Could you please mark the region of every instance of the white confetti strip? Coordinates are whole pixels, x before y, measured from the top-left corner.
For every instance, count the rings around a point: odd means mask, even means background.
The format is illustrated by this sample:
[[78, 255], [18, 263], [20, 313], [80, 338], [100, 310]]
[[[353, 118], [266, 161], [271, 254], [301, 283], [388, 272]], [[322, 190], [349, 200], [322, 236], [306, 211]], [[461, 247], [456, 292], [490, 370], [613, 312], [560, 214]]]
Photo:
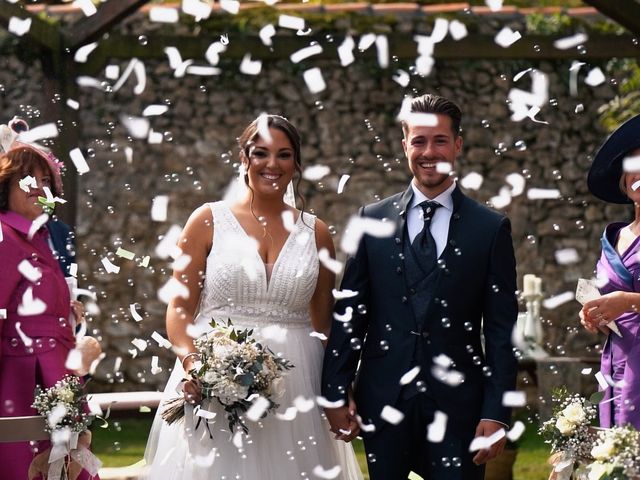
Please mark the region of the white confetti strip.
[[389, 67], [389, 45], [387, 37], [384, 35], [378, 35], [375, 42], [377, 49], [377, 58], [379, 66], [384, 69]]
[[156, 375], [164, 370], [158, 365], [159, 361], [158, 356], [152, 356], [151, 363], [151, 367], [150, 371], [152, 375]]
[[28, 32], [29, 32], [32, 22], [31, 18], [21, 19], [17, 17], [11, 17], [9, 21], [8, 27], [8, 31], [18, 36], [22, 36]]
[[340, 45], [337, 50], [339, 57], [341, 66], [345, 67], [349, 65], [355, 61], [353, 51], [355, 47], [355, 43], [353, 38], [348, 34]]
[[82, 354], [80, 350], [75, 348], [70, 350], [67, 356], [65, 363], [65, 368], [72, 371], [79, 370], [82, 366]]
[[145, 268], [149, 266], [150, 258], [150, 256], [145, 256], [142, 260], [140, 266], [145, 267]]
[[411, 369], [401, 376], [400, 381], [400, 385], [407, 385], [411, 383], [416, 377], [422, 368], [420, 366], [416, 366]]
[[441, 162], [436, 163], [436, 170], [438, 173], [445, 174], [449, 174], [452, 170], [452, 166], [449, 162], [445, 162], [439, 161]]
[[446, 431], [448, 417], [445, 413], [440, 411], [436, 411], [432, 423], [428, 425], [427, 430], [427, 438], [429, 442], [434, 443], [440, 443], [444, 438]]
[[278, 26], [282, 28], [286, 28], [296, 30], [305, 30], [305, 20], [302, 18], [284, 14], [279, 15]]
[[[200, 406], [196, 406], [194, 410], [194, 415], [198, 417], [204, 418], [206, 420], [213, 420], [217, 415], [217, 413], [209, 411], [205, 409], [204, 409]], [[238, 432], [236, 433], [240, 433], [242, 432]]]
[[300, 395], [295, 398], [293, 402], [293, 406], [301, 413], [305, 413], [311, 410], [315, 405], [314, 399], [307, 399], [303, 397], [305, 396]]
[[153, 198], [152, 202], [151, 213], [151, 220], [159, 222], [163, 222], [167, 220], [167, 214], [169, 198], [167, 195], [158, 195]]
[[155, 331], [151, 334], [151, 338], [157, 342], [159, 346], [165, 348], [170, 349], [172, 346], [172, 344], [160, 334], [156, 331]]
[[316, 402], [319, 407], [324, 408], [337, 408], [341, 407], [345, 405], [345, 401], [342, 399], [332, 402], [322, 396], [317, 396], [316, 398]]
[[492, 12], [496, 12], [502, 10], [503, 0], [485, 0], [485, 3], [489, 8]]
[[153, 116], [157, 116], [162, 115], [167, 112], [170, 108], [166, 105], [158, 104], [153, 104], [148, 106], [143, 110], [142, 114], [144, 117]]
[[323, 165], [313, 165], [306, 167], [301, 176], [306, 180], [313, 182], [318, 181], [330, 173], [330, 167]]
[[361, 239], [364, 234], [379, 238], [383, 238], [391, 236], [395, 231], [395, 223], [386, 221], [354, 215], [350, 218], [341, 241], [340, 247], [342, 251], [348, 254], [355, 254]]
[[19, 188], [24, 191], [24, 192], [29, 193], [30, 189], [36, 189], [38, 188], [37, 184], [37, 181], [34, 176], [28, 175], [19, 180]]
[[399, 424], [404, 418], [404, 414], [400, 411], [391, 406], [387, 405], [383, 407], [380, 416], [380, 418], [385, 421], [394, 425]]
[[324, 479], [333, 479], [337, 478], [340, 474], [342, 470], [340, 466], [338, 465], [328, 469], [324, 469], [322, 465], [316, 465], [313, 470], [313, 473], [316, 477]]
[[151, 22], [168, 23], [177, 23], [179, 20], [179, 13], [176, 8], [164, 7], [152, 7], [149, 12], [149, 17]]
[[534, 188], [530, 188], [527, 192], [527, 198], [531, 200], [553, 199], [557, 199], [561, 197], [561, 192], [557, 189], [548, 189]]
[[226, 52], [226, 47], [222, 42], [217, 41], [210, 44], [205, 53], [205, 57], [210, 64], [215, 66], [219, 63], [220, 57], [220, 53]]
[[506, 435], [508, 439], [512, 442], [514, 442], [518, 440], [524, 432], [525, 431], [525, 427], [524, 423], [520, 421], [516, 421], [511, 429]]
[[317, 338], [322, 341], [326, 341], [328, 338], [325, 334], [318, 332], [314, 331], [309, 334], [310, 337]]
[[290, 59], [292, 63], [298, 63], [312, 56], [317, 55], [323, 52], [322, 45], [316, 44], [301, 49], [295, 52], [290, 55]]
[[452, 20], [449, 25], [449, 31], [452, 38], [456, 41], [460, 40], [468, 35], [468, 31], [465, 24], [457, 20]]
[[594, 87], [599, 85], [605, 82], [606, 78], [600, 67], [596, 67], [590, 70], [585, 79], [585, 83], [590, 86]]
[[125, 156], [127, 164], [131, 164], [133, 159], [133, 150], [130, 146], [126, 146], [124, 149]]
[[259, 395], [253, 402], [254, 403], [250, 406], [245, 415], [247, 419], [251, 421], [256, 422], [260, 420], [264, 414], [271, 404], [267, 399]]
[[229, 13], [234, 14], [234, 15], [238, 13], [240, 8], [240, 2], [237, 0], [220, 0], [219, 4], [220, 4], [221, 9], [226, 11]]
[[216, 457], [217, 449], [213, 448], [207, 455], [195, 455], [194, 460], [195, 464], [200, 468], [204, 469], [208, 468], [212, 466]]
[[332, 292], [333, 297], [337, 300], [348, 298], [352, 298], [358, 295], [358, 292], [353, 290], [345, 289], [341, 290], [333, 289]]
[[338, 321], [345, 323], [350, 322], [353, 316], [353, 308], [348, 306], [343, 314], [339, 314], [336, 312], [333, 313], [333, 318]]
[[495, 43], [504, 48], [507, 48], [522, 38], [522, 37], [519, 31], [514, 31], [507, 27], [503, 27], [494, 38]]
[[107, 273], [111, 273], [118, 274], [120, 270], [120, 267], [112, 263], [107, 257], [101, 259], [101, 262], [105, 269]]
[[261, 40], [265, 46], [271, 47], [273, 44], [272, 38], [275, 36], [276, 32], [275, 28], [273, 24], [266, 24], [259, 32], [259, 36]]
[[36, 232], [46, 224], [49, 219], [49, 214], [44, 213], [39, 215], [36, 219], [32, 221], [27, 237], [30, 241], [32, 239]]
[[577, 263], [580, 259], [577, 250], [574, 248], [566, 248], [555, 251], [555, 258], [557, 263], [561, 265], [568, 265]]
[[525, 392], [521, 391], [507, 391], [503, 393], [502, 405], [506, 407], [521, 407], [526, 405], [526, 396]]
[[148, 119], [143, 117], [131, 116], [122, 114], [120, 117], [121, 122], [128, 132], [132, 137], [138, 139], [142, 139], [147, 138], [150, 130], [150, 123]]
[[601, 389], [604, 390], [608, 388], [610, 386], [606, 379], [604, 375], [601, 371], [598, 371], [595, 375], [595, 377]]
[[97, 11], [96, 7], [91, 0], [75, 0], [72, 5], [80, 8], [84, 14], [84, 15], [88, 17], [94, 15]]
[[119, 246], [115, 254], [116, 256], [124, 258], [129, 260], [133, 260], [135, 257], [135, 253], [127, 250], [120, 247]]
[[581, 370], [581, 374], [584, 375], [590, 375], [593, 369], [589, 367], [590, 368], [584, 368]]
[[358, 43], [358, 49], [360, 52], [364, 52], [374, 44], [376, 39], [376, 35], [372, 33], [366, 33], [360, 37], [360, 39]]
[[342, 194], [343, 191], [346, 184], [350, 177], [351, 176], [347, 174], [343, 174], [340, 179], [338, 183], [337, 192], [337, 194]]
[[186, 73], [191, 75], [204, 76], [211, 76], [218, 75], [223, 71], [220, 69], [212, 66], [190, 65], [186, 67]]
[[316, 94], [326, 89], [326, 84], [323, 77], [320, 69], [316, 67], [303, 71], [303, 77], [308, 89], [312, 94]]
[[574, 299], [575, 295], [573, 291], [567, 291], [562, 293], [548, 298], [543, 301], [543, 307], [547, 309], [554, 309]]
[[7, 310], [3, 308], [4, 309], [0, 309], [0, 320], [5, 320], [7, 317]]
[[484, 179], [482, 175], [476, 172], [470, 172], [461, 179], [460, 183], [463, 188], [473, 190], [479, 190], [482, 185]]
[[98, 89], [103, 90], [102, 82], [98, 79], [88, 76], [78, 76], [76, 79], [76, 83], [81, 87], [89, 87]]
[[161, 132], [157, 132], [150, 128], [147, 138], [148, 143], [151, 144], [159, 144], [163, 142], [163, 136]]
[[407, 479], [410, 480], [424, 480], [424, 478], [418, 474], [412, 471], [411, 471], [408, 476]]
[[37, 282], [42, 278], [42, 273], [40, 269], [32, 265], [27, 259], [23, 259], [18, 265], [18, 271], [28, 280], [33, 283]]
[[43, 301], [33, 296], [32, 286], [29, 286], [25, 291], [22, 297], [21, 302], [17, 309], [18, 314], [22, 316], [30, 316], [39, 315], [45, 311], [47, 306]]
[[136, 305], [134, 304], [130, 304], [129, 308], [132, 318], [137, 322], [139, 322], [143, 320], [143, 318], [136, 310]]
[[269, 125], [269, 118], [267, 114], [263, 112], [259, 115], [257, 119], [256, 126], [258, 134], [262, 140], [264, 140], [266, 144], [271, 144], [273, 140], [270, 132]]
[[247, 52], [244, 56], [241, 62], [239, 69], [241, 73], [248, 75], [256, 75], [260, 74], [262, 66], [262, 62], [259, 60], [251, 60], [251, 54]]
[[212, 8], [210, 4], [197, 0], [182, 0], [182, 4], [181, 7], [183, 12], [188, 15], [195, 17], [196, 22], [205, 19], [209, 18]]
[[77, 277], [78, 266], [77, 263], [71, 263], [68, 270], [70, 275], [73, 277]]
[[21, 327], [21, 322], [16, 322], [15, 324], [15, 328], [21, 340], [26, 347], [31, 347], [33, 343], [33, 340], [24, 333]]
[[437, 115], [430, 113], [420, 113], [411, 111], [411, 107], [412, 97], [406, 97], [402, 103], [400, 111], [396, 119], [399, 122], [404, 122], [411, 126], [421, 126], [432, 127], [438, 125], [438, 119]]
[[171, 302], [174, 298], [179, 297], [187, 299], [189, 296], [189, 291], [187, 287], [179, 281], [174, 278], [170, 278], [165, 285], [158, 290], [158, 298], [162, 301], [167, 304]]
[[628, 156], [623, 159], [623, 172], [636, 172], [640, 171], [640, 154], [635, 156]]
[[561, 50], [565, 50], [573, 48], [578, 46], [584, 43], [588, 40], [588, 35], [584, 33], [578, 33], [568, 37], [566, 37], [556, 40], [553, 44], [555, 48]]
[[500, 429], [491, 435], [487, 437], [481, 436], [475, 437], [472, 441], [469, 447], [469, 452], [472, 452], [484, 449], [488, 449], [494, 444], [506, 436], [506, 433], [504, 429]]
[[506, 176], [506, 181], [511, 187], [510, 195], [513, 197], [521, 195], [524, 191], [525, 186], [526, 182], [525, 178], [519, 173], [512, 173]]
[[[67, 412], [67, 408], [63, 402], [60, 402], [55, 405], [52, 410], [48, 413], [47, 418], [47, 422], [49, 426], [52, 430], [64, 418]], [[63, 443], [62, 441], [58, 443]]]
[[177, 245], [182, 229], [177, 225], [172, 225], [157, 246], [156, 245], [155, 253], [159, 258], [164, 259], [171, 257], [176, 259], [181, 253], [181, 251]]
[[59, 133], [58, 129], [55, 123], [47, 123], [34, 128], [28, 131], [19, 134], [17, 140], [24, 143], [32, 143], [44, 139], [57, 137]]
[[322, 265], [326, 268], [332, 272], [337, 275], [342, 271], [343, 265], [339, 260], [332, 258], [327, 248], [322, 248], [318, 253], [318, 257]]
[[397, 83], [403, 87], [407, 87], [409, 85], [410, 81], [410, 75], [405, 71], [401, 69], [398, 69], [392, 77], [393, 80]]
[[444, 40], [449, 30], [449, 21], [443, 18], [436, 18], [432, 32], [430, 36], [431, 40], [435, 43], [439, 43]]
[[117, 80], [120, 75], [120, 69], [119, 65], [107, 65], [105, 68], [105, 77], [111, 80]]
[[498, 195], [491, 198], [490, 201], [493, 206], [493, 208], [498, 209], [503, 209], [511, 203], [512, 198], [508, 188], [502, 187], [500, 190]]
[[138, 338], [134, 338], [131, 342], [137, 349], [141, 351], [145, 351], [148, 346], [147, 342], [145, 340]]
[[66, 101], [67, 106], [68, 106], [74, 110], [78, 110], [80, 106], [79, 102], [73, 99], [69, 98]]
[[74, 57], [74, 61], [78, 63], [86, 63], [90, 54], [97, 48], [98, 45], [97, 41], [89, 44], [84, 45], [76, 50]]
[[295, 419], [297, 415], [298, 411], [297, 408], [293, 407], [288, 407], [284, 413], [275, 413], [276, 417], [280, 420], [287, 421], [291, 421]]

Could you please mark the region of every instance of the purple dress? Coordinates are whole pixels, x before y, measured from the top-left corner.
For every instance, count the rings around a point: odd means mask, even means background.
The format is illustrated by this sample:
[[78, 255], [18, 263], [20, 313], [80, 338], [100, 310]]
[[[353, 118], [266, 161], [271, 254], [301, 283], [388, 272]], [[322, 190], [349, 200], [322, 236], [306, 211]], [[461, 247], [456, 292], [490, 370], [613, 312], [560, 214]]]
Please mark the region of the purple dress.
[[[604, 398], [600, 405], [600, 426], [607, 427], [629, 424], [640, 430], [640, 313], [626, 312], [616, 319], [621, 335], [610, 333], [603, 349], [601, 361], [601, 371], [605, 377], [613, 380], [614, 386], [606, 389]], [[603, 295], [615, 291], [640, 292], [640, 237], [636, 238], [623, 254], [619, 255], [615, 248], [620, 230], [628, 224], [624, 223], [614, 223], [607, 226], [602, 238], [602, 254], [597, 266], [598, 278], [606, 277], [609, 282], [600, 289]]]
[[[0, 382], [0, 417], [9, 417], [38, 415], [31, 405], [33, 401], [36, 383], [46, 388], [52, 386], [68, 372], [64, 367], [69, 350], [75, 345], [75, 339], [68, 319], [70, 312], [70, 297], [68, 288], [60, 268], [48, 245], [46, 228], [41, 228], [30, 241], [26, 238], [32, 222], [13, 212], [0, 213], [0, 225], [2, 236], [0, 247], [0, 317], [7, 316], [1, 321]], [[3, 462], [1, 478], [26, 479], [28, 467], [35, 455], [29, 442], [0, 443], [0, 458], [11, 461]], [[42, 273], [40, 281], [32, 282], [19, 272], [18, 265], [25, 259]], [[32, 306], [40, 301], [44, 303], [44, 310], [36, 314], [23, 310], [23, 296], [28, 289], [32, 289], [33, 301], [27, 302], [28, 296], [24, 297], [26, 306]], [[20, 330], [33, 341], [31, 346], [27, 347], [21, 337]], [[48, 448], [50, 442], [38, 442], [38, 452]], [[80, 478], [89, 478], [84, 471]]]

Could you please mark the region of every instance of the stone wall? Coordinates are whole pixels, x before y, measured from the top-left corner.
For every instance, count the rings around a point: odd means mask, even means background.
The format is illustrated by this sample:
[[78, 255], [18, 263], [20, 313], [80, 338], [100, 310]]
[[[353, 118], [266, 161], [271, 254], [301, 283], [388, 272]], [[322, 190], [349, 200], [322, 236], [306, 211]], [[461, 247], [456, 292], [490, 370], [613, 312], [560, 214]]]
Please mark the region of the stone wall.
[[[237, 74], [237, 64], [225, 62], [222, 76], [174, 78], [166, 60], [146, 61], [147, 85], [142, 95], [134, 95], [132, 78], [115, 94], [92, 88], [80, 88], [80, 147], [85, 152], [92, 171], [79, 178], [77, 228], [77, 250], [81, 285], [98, 293], [90, 327], [108, 355], [99, 368], [94, 388], [98, 390], [162, 388], [174, 360], [170, 351], [161, 348], [149, 337], [154, 330], [164, 334], [164, 305], [157, 298], [157, 291], [171, 275], [169, 265], [153, 253], [159, 240], [172, 224], [183, 226], [192, 210], [203, 203], [220, 199], [235, 172], [236, 152], [235, 139], [246, 124], [263, 111], [285, 115], [301, 129], [304, 144], [302, 153], [304, 165], [328, 165], [332, 172], [318, 183], [302, 182], [307, 208], [329, 223], [337, 246], [348, 219], [359, 206], [407, 188], [409, 176], [401, 145], [401, 130], [395, 120], [403, 95], [433, 92], [455, 99], [466, 113], [463, 122], [464, 152], [456, 168], [460, 178], [473, 171], [485, 177], [480, 190], [466, 192], [483, 203], [498, 193], [509, 173], [522, 173], [527, 179], [526, 187], [559, 188], [563, 196], [556, 200], [528, 200], [525, 192], [502, 210], [512, 219], [520, 287], [524, 273], [535, 273], [543, 278], [545, 296], [574, 291], [577, 278], [591, 275], [599, 250], [599, 236], [606, 222], [627, 218], [631, 211], [601, 203], [588, 194], [585, 178], [592, 156], [604, 136], [597, 119], [597, 109], [616, 94], [610, 82], [591, 88], [580, 81], [577, 97], [569, 96], [569, 61], [437, 61], [433, 73], [424, 79], [414, 75], [407, 89], [391, 80], [395, 68], [382, 70], [374, 63], [359, 60], [347, 69], [330, 61], [312, 62], [321, 67], [329, 88], [315, 96], [309, 94], [299, 68], [293, 68], [288, 60], [265, 62], [260, 77]], [[3, 123], [16, 113], [31, 117], [32, 126], [45, 121], [40, 111], [51, 99], [42, 97], [42, 71], [17, 58], [11, 46], [5, 46], [0, 62], [0, 109]], [[594, 355], [601, 340], [579, 331], [577, 302], [570, 302], [556, 309], [544, 311], [546, 347], [554, 355]], [[510, 88], [530, 89], [528, 76], [514, 84], [513, 75], [532, 66], [550, 76], [550, 100], [537, 117], [549, 123], [512, 122], [506, 101]], [[170, 106], [168, 113], [151, 119], [152, 130], [164, 133], [162, 144], [129, 139], [119, 115], [140, 115], [146, 105], [161, 103]], [[160, 224], [150, 220], [151, 200], [156, 195], [169, 195], [169, 220]], [[554, 255], [558, 249], [572, 247], [579, 251], [580, 262], [567, 266], [557, 264]], [[131, 359], [132, 338], [148, 339], [148, 348]], [[100, 260], [105, 256], [121, 267], [119, 274], [106, 273]], [[163, 373], [150, 375], [151, 356], [159, 354]], [[133, 262], [114, 256], [118, 246], [136, 253]], [[343, 174], [351, 175], [342, 194], [336, 194], [337, 182]], [[144, 319], [136, 323], [129, 310], [132, 303]], [[148, 267], [140, 266], [143, 256], [152, 256]], [[120, 371], [114, 372], [117, 356], [123, 359]], [[134, 151], [129, 163], [124, 148]], [[127, 62], [116, 62], [123, 70]]]

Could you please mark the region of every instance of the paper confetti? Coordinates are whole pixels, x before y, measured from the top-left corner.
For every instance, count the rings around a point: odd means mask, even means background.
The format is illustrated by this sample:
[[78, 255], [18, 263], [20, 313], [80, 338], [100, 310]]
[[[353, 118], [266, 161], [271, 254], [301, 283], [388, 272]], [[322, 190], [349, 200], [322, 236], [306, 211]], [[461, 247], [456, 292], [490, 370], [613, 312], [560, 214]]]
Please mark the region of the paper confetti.
[[406, 71], [399, 69], [398, 69], [394, 75], [392, 77], [393, 80], [397, 83], [403, 87], [405, 87], [409, 85], [410, 81], [410, 76]]
[[316, 465], [313, 470], [313, 474], [317, 477], [324, 479], [334, 479], [338, 477], [342, 471], [341, 466], [337, 465], [329, 469], [325, 469], [320, 465]]
[[605, 82], [606, 78], [600, 67], [596, 67], [590, 70], [585, 79], [585, 83], [590, 86], [594, 87], [599, 85]]
[[161, 115], [165, 113], [170, 109], [167, 105], [157, 104], [153, 104], [148, 106], [143, 110], [142, 114], [144, 117], [153, 116], [157, 116]]
[[48, 123], [39, 126], [27, 131], [20, 133], [17, 140], [23, 143], [32, 143], [44, 139], [57, 137], [59, 133], [58, 129], [55, 123]]
[[355, 254], [361, 239], [364, 234], [379, 238], [390, 237], [395, 231], [396, 225], [392, 222], [386, 221], [354, 215], [350, 218], [341, 241], [340, 247], [342, 251], [348, 254]]
[[18, 271], [28, 280], [33, 283], [37, 282], [42, 278], [42, 273], [40, 269], [32, 265], [27, 259], [23, 259], [18, 265]]
[[349, 65], [354, 62], [355, 58], [352, 50], [356, 47], [353, 38], [348, 34], [340, 45], [337, 50], [340, 60], [341, 66], [345, 67]]
[[80, 106], [79, 102], [70, 98], [69, 97], [66, 101], [67, 106], [68, 106], [74, 110], [78, 110]]
[[294, 398], [293, 405], [300, 413], [304, 413], [310, 411], [315, 405], [314, 399], [306, 399], [301, 395]]
[[316, 44], [298, 50], [290, 55], [290, 59], [293, 64], [298, 63], [312, 56], [317, 55], [323, 52], [322, 45]]
[[296, 30], [305, 30], [305, 20], [302, 18], [283, 14], [279, 16], [278, 26], [282, 28], [286, 28]]
[[377, 58], [379, 66], [383, 69], [388, 68], [389, 64], [389, 46], [387, 37], [384, 35], [377, 35], [375, 42], [377, 49]]
[[358, 43], [358, 51], [363, 52], [372, 46], [375, 42], [377, 36], [375, 34], [371, 33], [367, 33], [363, 35], [362, 35]]
[[260, 74], [262, 66], [262, 62], [259, 60], [255, 60], [255, 61], [251, 59], [251, 54], [247, 52], [244, 56], [241, 62], [239, 69], [241, 73], [249, 75], [256, 75]]
[[449, 31], [452, 38], [456, 41], [460, 40], [468, 35], [468, 31], [465, 24], [457, 20], [454, 20], [449, 23]]
[[311, 337], [320, 339], [321, 341], [325, 341], [329, 338], [324, 334], [319, 332], [313, 331], [308, 335]]
[[152, 375], [156, 375], [161, 372], [163, 371], [162, 367], [159, 367], [158, 363], [159, 361], [158, 356], [152, 356], [151, 362], [151, 366], [150, 371]]
[[517, 41], [522, 38], [520, 32], [511, 30], [509, 27], [503, 27], [494, 38], [495, 43], [504, 48], [507, 48]]
[[30, 29], [32, 20], [31, 18], [21, 19], [17, 17], [11, 17], [9, 21], [8, 27], [8, 31], [20, 37], [27, 33]]
[[640, 154], [635, 156], [628, 156], [623, 159], [623, 172], [636, 172], [640, 171]]
[[145, 351], [148, 346], [147, 342], [145, 340], [138, 338], [134, 338], [131, 342], [137, 349], [141, 351]]
[[94, 15], [97, 11], [96, 7], [91, 0], [76, 0], [73, 2], [73, 6], [78, 7], [83, 11], [84, 15], [88, 17]]
[[151, 334], [151, 338], [157, 342], [159, 346], [165, 348], [170, 349], [172, 346], [172, 344], [160, 334], [156, 331], [155, 331]]
[[229, 13], [234, 14], [234, 15], [238, 13], [240, 8], [240, 2], [237, 0], [220, 0], [219, 3], [221, 9], [226, 11]]
[[287, 421], [291, 421], [295, 419], [297, 415], [298, 411], [296, 407], [290, 407], [286, 409], [284, 413], [275, 413], [276, 417], [280, 420]]
[[266, 340], [270, 340], [279, 343], [285, 343], [287, 335], [288, 330], [278, 325], [270, 325], [261, 329], [260, 333], [262, 337]]
[[69, 370], [79, 370], [82, 366], [82, 353], [77, 349], [75, 348], [70, 350], [67, 356], [65, 363], [65, 367]]
[[565, 303], [569, 302], [575, 298], [575, 293], [571, 291], [567, 291], [562, 293], [548, 298], [543, 301], [543, 307], [547, 309], [554, 309]]
[[179, 21], [179, 13], [176, 8], [162, 7], [155, 7], [155, 6], [150, 9], [149, 14], [150, 21], [154, 22], [165, 23], [175, 23]]
[[276, 32], [275, 28], [273, 24], [266, 24], [259, 32], [259, 36], [264, 45], [270, 48], [273, 44], [272, 38], [275, 36]]
[[485, 3], [489, 8], [492, 12], [496, 12], [502, 10], [503, 0], [485, 0]]
[[316, 398], [316, 402], [319, 407], [324, 408], [338, 408], [345, 405], [345, 401], [342, 399], [335, 401], [330, 401], [324, 397], [322, 396], [317, 396]]
[[550, 199], [556, 199], [560, 198], [561, 194], [558, 189], [550, 189], [532, 188], [527, 191], [527, 198], [531, 200]]
[[92, 43], [88, 44], [81, 47], [75, 52], [74, 57], [74, 61], [80, 63], [86, 63], [90, 54], [97, 48], [98, 44], [96, 41]]
[[124, 258], [129, 260], [133, 260], [135, 257], [135, 253], [127, 250], [120, 247], [119, 246], [115, 254], [116, 256]]
[[326, 268], [332, 272], [337, 275], [342, 271], [343, 265], [340, 261], [332, 258], [327, 248], [322, 248], [318, 253], [318, 257], [322, 265]]
[[105, 257], [101, 259], [101, 263], [102, 263], [107, 273], [111, 273], [118, 274], [120, 270], [119, 266], [113, 264], [108, 258]]
[[150, 123], [148, 119], [143, 117], [130, 116], [126, 115], [121, 115], [120, 120], [123, 125], [127, 130], [129, 134], [134, 138], [138, 139], [142, 139], [146, 138], [149, 132], [150, 127]]
[[318, 181], [330, 173], [330, 167], [323, 165], [313, 165], [306, 167], [302, 173], [302, 177], [306, 180], [313, 182]]
[[170, 278], [165, 285], [158, 290], [158, 298], [166, 304], [170, 303], [173, 299], [177, 297], [181, 297], [187, 299], [189, 296], [189, 291], [187, 287], [182, 283], [174, 278]]
[[469, 452], [472, 452], [484, 449], [490, 448], [493, 444], [497, 442], [506, 436], [506, 433], [504, 429], [500, 429], [488, 437], [480, 436], [474, 438], [471, 443], [469, 447]]
[[482, 185], [484, 179], [482, 175], [476, 172], [470, 172], [461, 179], [460, 183], [463, 188], [473, 190], [479, 190]]
[[182, 0], [182, 11], [186, 14], [195, 17], [196, 22], [205, 19], [209, 18], [212, 8], [210, 4], [197, 0]]
[[416, 366], [411, 369], [404, 374], [402, 376], [400, 380], [400, 385], [407, 385], [411, 383], [416, 377], [420, 371], [421, 370], [420, 366]]
[[254, 401], [245, 414], [246, 418], [254, 422], [259, 421], [262, 417], [271, 404], [269, 400], [259, 395]]
[[578, 46], [584, 43], [588, 40], [588, 35], [584, 33], [578, 33], [572, 36], [562, 38], [555, 41], [553, 45], [557, 49], [561, 50], [565, 50], [573, 48]]
[[337, 300], [348, 298], [352, 298], [358, 295], [358, 292], [353, 290], [345, 289], [341, 290], [333, 289], [332, 291], [333, 297]]
[[24, 333], [21, 327], [21, 322], [16, 322], [15, 324], [15, 328], [21, 340], [26, 347], [31, 347], [33, 343], [33, 340]]
[[399, 424], [404, 418], [404, 414], [400, 411], [391, 406], [385, 405], [382, 410], [380, 416], [383, 420], [394, 425]]
[[25, 291], [22, 297], [21, 302], [17, 309], [18, 314], [22, 316], [30, 316], [39, 315], [46, 310], [46, 304], [41, 300], [33, 296], [33, 291], [31, 285]]
[[506, 435], [508, 439], [512, 442], [513, 442], [517, 441], [525, 430], [525, 426], [524, 423], [520, 421], [516, 421], [511, 429]]
[[340, 179], [338, 183], [337, 192], [338, 194], [342, 194], [343, 191], [346, 184], [350, 177], [351, 176], [347, 174], [343, 174]]
[[338, 321], [345, 323], [350, 322], [353, 316], [353, 308], [348, 306], [343, 314], [339, 314], [336, 312], [333, 313], [333, 318]]
[[136, 305], [134, 304], [130, 304], [129, 309], [133, 319], [137, 322], [139, 322], [143, 320], [143, 318], [136, 310]]
[[526, 405], [526, 397], [525, 392], [519, 391], [505, 391], [503, 394], [502, 405], [506, 407], [521, 407]]
[[120, 67], [117, 65], [107, 65], [105, 68], [105, 77], [111, 80], [117, 80], [120, 74]]
[[575, 248], [566, 248], [555, 251], [555, 258], [557, 263], [561, 265], [568, 265], [577, 263], [579, 260], [579, 254]]
[[437, 410], [434, 414], [434, 418], [431, 424], [428, 425], [427, 430], [427, 438], [429, 442], [434, 443], [440, 443], [444, 438], [446, 431], [448, 417], [445, 413]]
[[303, 71], [303, 77], [306, 84], [309, 90], [312, 94], [316, 94], [326, 89], [326, 84], [323, 77], [320, 69], [316, 67]]
[[151, 215], [151, 220], [159, 222], [163, 222], [167, 220], [167, 214], [169, 198], [167, 195], [158, 195], [153, 198], [152, 202]]

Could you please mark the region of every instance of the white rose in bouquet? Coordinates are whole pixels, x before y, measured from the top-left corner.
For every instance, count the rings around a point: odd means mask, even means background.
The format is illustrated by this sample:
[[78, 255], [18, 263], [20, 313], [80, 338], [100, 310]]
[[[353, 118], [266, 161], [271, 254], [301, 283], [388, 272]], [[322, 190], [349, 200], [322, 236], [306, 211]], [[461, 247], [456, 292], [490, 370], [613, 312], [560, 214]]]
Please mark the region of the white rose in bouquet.
[[613, 471], [613, 465], [609, 464], [596, 463], [590, 464], [589, 469], [588, 480], [600, 480], [603, 476], [608, 475]]
[[561, 414], [569, 421], [575, 424], [579, 424], [585, 421], [586, 417], [586, 414], [581, 404], [576, 403], [572, 403], [562, 410]]
[[577, 425], [575, 424], [562, 415], [560, 415], [557, 420], [555, 425], [562, 435], [571, 435], [574, 431]]
[[610, 438], [606, 438], [602, 443], [598, 443], [592, 448], [591, 455], [597, 460], [608, 460], [614, 455], [616, 450], [615, 446], [615, 442]]
[[74, 394], [72, 390], [68, 387], [64, 387], [59, 389], [57, 393], [58, 397], [61, 401], [65, 403], [69, 403], [73, 402], [74, 398]]

